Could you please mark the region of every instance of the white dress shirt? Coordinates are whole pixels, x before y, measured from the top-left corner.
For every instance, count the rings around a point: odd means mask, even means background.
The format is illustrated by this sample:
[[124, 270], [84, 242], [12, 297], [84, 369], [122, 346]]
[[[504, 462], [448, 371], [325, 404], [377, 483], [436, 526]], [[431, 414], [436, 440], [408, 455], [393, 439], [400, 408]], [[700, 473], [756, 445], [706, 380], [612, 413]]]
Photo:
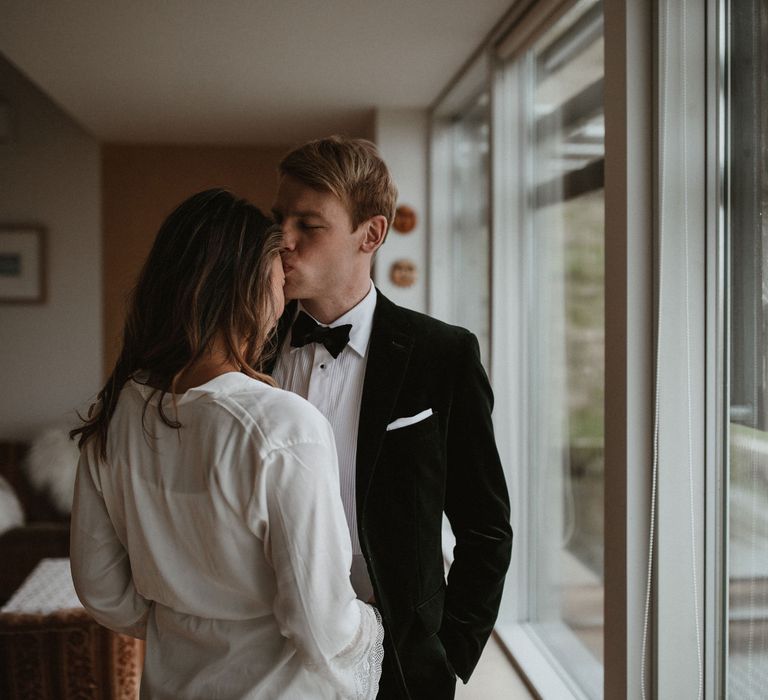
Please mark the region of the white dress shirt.
[[[85, 607], [104, 626], [147, 639], [141, 698], [259, 699], [304, 700], [308, 698], [375, 698], [383, 653], [381, 622], [375, 609], [357, 600], [347, 577], [351, 562], [350, 539], [340, 500], [335, 446], [330, 426], [317, 410], [298, 397], [232, 371], [176, 397], [180, 432], [161, 423], [155, 396], [144, 414], [144, 405], [152, 390], [131, 380], [123, 389], [109, 427], [107, 461], [99, 460], [91, 443], [83, 450], [78, 468], [71, 528], [71, 566], [76, 590]], [[165, 415], [177, 417], [170, 396], [164, 402]]]
[[[357, 444], [360, 409], [369, 343], [377, 297], [375, 286], [371, 281], [369, 293], [354, 307], [332, 323], [330, 327], [352, 324], [349, 343], [335, 359], [321, 343], [309, 343], [301, 348], [291, 347], [289, 331], [278, 355], [273, 375], [279, 386], [305, 398], [327, 418], [333, 430], [338, 453], [341, 497], [352, 541], [353, 558], [352, 571], [352, 583], [359, 598], [368, 601], [372, 594], [372, 587], [359, 542], [356, 512], [356, 466]], [[298, 310], [304, 310], [299, 302]]]

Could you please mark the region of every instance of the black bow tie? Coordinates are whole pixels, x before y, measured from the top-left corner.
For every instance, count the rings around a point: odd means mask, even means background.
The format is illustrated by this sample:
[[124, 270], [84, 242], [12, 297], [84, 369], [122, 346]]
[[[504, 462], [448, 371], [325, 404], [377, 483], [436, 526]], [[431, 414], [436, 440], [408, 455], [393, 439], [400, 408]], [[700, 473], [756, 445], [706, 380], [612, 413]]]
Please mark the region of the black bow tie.
[[329, 327], [320, 325], [304, 312], [300, 311], [292, 326], [291, 337], [291, 346], [296, 347], [302, 347], [310, 343], [315, 342], [323, 344], [330, 354], [335, 358], [340, 354], [349, 341], [349, 335], [352, 325], [348, 324], [335, 327]]

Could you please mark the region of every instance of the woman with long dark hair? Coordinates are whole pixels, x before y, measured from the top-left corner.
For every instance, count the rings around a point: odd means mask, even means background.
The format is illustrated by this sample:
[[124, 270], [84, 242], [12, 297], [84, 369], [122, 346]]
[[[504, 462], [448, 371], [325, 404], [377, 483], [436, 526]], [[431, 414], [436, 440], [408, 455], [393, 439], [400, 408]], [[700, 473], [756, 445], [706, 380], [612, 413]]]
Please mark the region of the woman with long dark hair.
[[378, 611], [356, 599], [349, 580], [351, 545], [340, 497], [334, 439], [328, 422], [306, 400], [277, 388], [264, 370], [275, 325], [283, 310], [280, 234], [255, 207], [223, 190], [208, 190], [186, 200], [164, 221], [138, 280], [127, 317], [120, 357], [84, 424], [72, 432], [82, 447], [72, 517], [71, 552], [72, 574], [79, 597], [90, 613], [107, 628], [147, 639], [142, 698], [374, 698], [381, 666], [383, 632]]

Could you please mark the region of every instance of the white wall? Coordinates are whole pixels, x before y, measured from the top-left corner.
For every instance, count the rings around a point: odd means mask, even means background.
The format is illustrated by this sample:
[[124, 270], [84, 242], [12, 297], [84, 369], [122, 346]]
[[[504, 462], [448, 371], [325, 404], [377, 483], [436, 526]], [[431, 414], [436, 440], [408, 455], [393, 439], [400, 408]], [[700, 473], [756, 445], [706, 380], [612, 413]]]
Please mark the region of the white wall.
[[[384, 245], [378, 252], [375, 267], [375, 281], [380, 290], [395, 303], [422, 312], [427, 312], [428, 269], [427, 224], [427, 166], [428, 120], [426, 110], [414, 109], [377, 110], [375, 125], [375, 141], [394, 178], [399, 190], [399, 203], [411, 206], [417, 213], [417, 224], [414, 230], [407, 234], [400, 234], [392, 228]], [[409, 259], [416, 263], [418, 276], [415, 284], [408, 288], [397, 287], [390, 281], [389, 274], [392, 263], [399, 258]]]
[[47, 300], [41, 305], [0, 304], [0, 439], [30, 439], [40, 428], [63, 419], [73, 420], [72, 408], [81, 404], [99, 388], [102, 368], [102, 299], [101, 295], [100, 160], [98, 144], [0, 55], [0, 102], [7, 104], [11, 122], [11, 137], [0, 144], [0, 223], [31, 223], [44, 226], [47, 232]]

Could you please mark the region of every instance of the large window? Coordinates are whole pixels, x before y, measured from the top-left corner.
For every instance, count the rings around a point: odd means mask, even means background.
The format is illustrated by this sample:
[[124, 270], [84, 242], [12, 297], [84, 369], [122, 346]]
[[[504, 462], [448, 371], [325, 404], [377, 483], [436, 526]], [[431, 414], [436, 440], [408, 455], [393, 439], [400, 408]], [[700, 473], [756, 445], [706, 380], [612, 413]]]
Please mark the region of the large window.
[[504, 35], [493, 41], [439, 101], [432, 113], [431, 312], [477, 332], [498, 400], [495, 421], [499, 444], [508, 473], [516, 534], [515, 557], [497, 630], [512, 649], [520, 638], [534, 662], [514, 647], [534, 685], [546, 697], [602, 697], [604, 545], [604, 211], [603, 18], [600, 0], [576, 0], [569, 2], [528, 3]]
[[[571, 0], [520, 0], [475, 63], [488, 65], [451, 124], [469, 152], [448, 148], [435, 127], [433, 150], [453, 154], [453, 168], [432, 168], [434, 192], [467, 191], [445, 210], [456, 232], [449, 248], [479, 271], [466, 251], [490, 253], [490, 369], [497, 401], [494, 417], [512, 496], [515, 551], [497, 631], [538, 693], [545, 698], [733, 698], [767, 698], [768, 662], [768, 12], [766, 0]], [[458, 271], [450, 265], [432, 266], [433, 299], [444, 293], [458, 315], [455, 281], [440, 285], [440, 269]], [[490, 180], [485, 171], [486, 124], [473, 130], [473, 114], [490, 120]], [[490, 244], [472, 230], [477, 216], [490, 221]]]
[[533, 630], [587, 696], [602, 696], [603, 618], [603, 417], [604, 337], [603, 51], [601, 3], [584, 0], [574, 4], [525, 51], [513, 57], [505, 69], [511, 74], [506, 87], [516, 93], [522, 127], [515, 151], [508, 161], [522, 166], [519, 199], [522, 204], [522, 229], [507, 234], [523, 236], [525, 320], [524, 334], [527, 386], [520, 412], [526, 411], [530, 420], [525, 453], [529, 471], [530, 528], [521, 535], [530, 538], [531, 570], [528, 580], [528, 618]]

